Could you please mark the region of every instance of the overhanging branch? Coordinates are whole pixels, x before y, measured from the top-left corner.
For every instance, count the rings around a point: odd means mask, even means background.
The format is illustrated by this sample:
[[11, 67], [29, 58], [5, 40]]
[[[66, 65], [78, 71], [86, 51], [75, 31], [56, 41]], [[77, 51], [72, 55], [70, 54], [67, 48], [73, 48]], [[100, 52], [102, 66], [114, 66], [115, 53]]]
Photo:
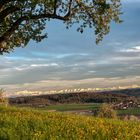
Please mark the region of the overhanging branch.
[[52, 14], [42, 14], [38, 15], [30, 15], [29, 17], [25, 16], [21, 17], [15, 22], [13, 24], [10, 29], [5, 32], [0, 38], [0, 45], [3, 41], [7, 41], [9, 38], [18, 27], [23, 21], [35, 20], [45, 18], [58, 19], [64, 21], [68, 20], [68, 15], [63, 16], [63, 17], [58, 15]]

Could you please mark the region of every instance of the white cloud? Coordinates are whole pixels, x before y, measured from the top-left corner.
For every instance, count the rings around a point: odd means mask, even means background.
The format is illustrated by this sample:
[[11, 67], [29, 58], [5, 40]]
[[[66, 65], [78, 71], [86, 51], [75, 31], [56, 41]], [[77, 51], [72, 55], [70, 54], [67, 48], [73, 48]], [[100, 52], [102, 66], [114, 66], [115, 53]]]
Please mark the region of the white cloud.
[[140, 46], [137, 46], [133, 48], [136, 48], [134, 49], [140, 50]]
[[138, 52], [140, 52], [140, 46], [136, 46], [128, 49], [123, 49], [119, 51], [121, 52], [135, 52], [133, 53]]
[[24, 71], [30, 69], [30, 67], [28, 66], [18, 66], [20, 67], [15, 67], [14, 70], [19, 71]]
[[32, 64], [29, 66], [34, 67], [45, 67], [54, 66], [58, 66], [58, 64], [56, 63], [51, 63], [49, 64]]
[[90, 73], [95, 73], [97, 71], [87, 71]]

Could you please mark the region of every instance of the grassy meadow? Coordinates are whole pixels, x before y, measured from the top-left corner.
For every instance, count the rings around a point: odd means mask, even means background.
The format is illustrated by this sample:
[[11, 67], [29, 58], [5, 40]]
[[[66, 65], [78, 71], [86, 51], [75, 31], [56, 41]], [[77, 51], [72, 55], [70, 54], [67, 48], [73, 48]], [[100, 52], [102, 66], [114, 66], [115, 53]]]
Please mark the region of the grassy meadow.
[[140, 108], [129, 108], [125, 110], [118, 110], [118, 114], [119, 114], [122, 115], [120, 114], [129, 115], [140, 115]]
[[[44, 110], [44, 109], [49, 111], [50, 110], [63, 111], [61, 112], [69, 111], [84, 110], [90, 110], [90, 111], [98, 109], [102, 104], [100, 103], [89, 103], [91, 104], [87, 103], [89, 104], [66, 104], [54, 105], [50, 105], [44, 108], [41, 109]], [[129, 108], [125, 110], [116, 110], [118, 115], [140, 115], [140, 108]]]
[[0, 140], [139, 140], [140, 138], [140, 122], [130, 121], [124, 121], [112, 119], [105, 119], [86, 116], [67, 114], [55, 112], [50, 112], [43, 110], [38, 110], [26, 108], [6, 107], [0, 107]]
[[94, 103], [88, 104], [90, 103], [86, 104], [66, 104], [54, 105], [50, 105], [45, 108], [46, 110], [50, 110], [63, 111], [67, 111], [82, 110], [93, 110], [99, 108], [99, 106], [102, 104], [98, 103]]

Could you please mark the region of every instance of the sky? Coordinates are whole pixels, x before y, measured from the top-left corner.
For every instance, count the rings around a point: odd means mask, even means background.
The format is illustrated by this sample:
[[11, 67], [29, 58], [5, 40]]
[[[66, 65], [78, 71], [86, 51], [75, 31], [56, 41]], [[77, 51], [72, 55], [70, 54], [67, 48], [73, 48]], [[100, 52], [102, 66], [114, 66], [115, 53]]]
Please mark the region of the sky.
[[92, 29], [86, 29], [83, 34], [78, 33], [75, 26], [68, 30], [66, 29], [65, 25], [58, 21], [52, 21], [47, 24], [46, 30], [48, 34], [48, 38], [44, 40], [40, 43], [36, 43], [31, 41], [26, 48], [19, 48], [14, 50], [14, 52], [0, 56], [0, 88], [4, 88], [7, 93], [13, 93], [20, 90], [49, 90], [71, 88], [93, 88], [98, 87], [105, 88], [115, 86], [127, 86], [136, 84], [140, 86], [140, 39], [140, 0], [123, 0], [122, 4], [122, 8], [123, 14], [121, 17], [124, 23], [118, 24], [111, 23], [111, 30], [109, 34], [105, 36], [102, 42], [98, 45], [95, 44], [95, 37], [94, 33]]

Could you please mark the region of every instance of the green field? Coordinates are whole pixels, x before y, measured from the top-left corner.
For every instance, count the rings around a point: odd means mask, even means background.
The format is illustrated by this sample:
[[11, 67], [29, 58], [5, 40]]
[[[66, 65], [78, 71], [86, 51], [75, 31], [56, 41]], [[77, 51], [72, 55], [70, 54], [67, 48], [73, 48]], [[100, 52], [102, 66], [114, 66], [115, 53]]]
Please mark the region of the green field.
[[140, 115], [140, 108], [128, 108], [130, 109], [122, 110], [118, 110], [118, 114], [131, 115]]
[[[50, 110], [63, 111], [61, 112], [65, 111], [69, 111], [84, 110], [94, 110], [99, 108], [101, 104], [97, 103], [96, 104], [94, 103], [92, 104], [69, 104], [55, 105], [51, 105], [46, 107], [45, 109], [48, 110]], [[125, 115], [140, 115], [140, 108], [130, 108], [126, 110], [117, 110], [117, 114], [120, 115], [124, 114]]]
[[45, 109], [50, 110], [62, 111], [66, 111], [81, 110], [92, 110], [97, 109], [100, 105], [101, 104], [97, 104], [93, 103], [95, 104], [69, 104], [55, 105], [51, 105], [46, 107]]
[[139, 140], [140, 138], [140, 122], [130, 121], [125, 121], [109, 119], [105, 119], [86, 116], [68, 114], [55, 112], [48, 112], [44, 110], [37, 110], [33, 109], [9, 107], [5, 108], [6, 107], [0, 107], [0, 140]]

